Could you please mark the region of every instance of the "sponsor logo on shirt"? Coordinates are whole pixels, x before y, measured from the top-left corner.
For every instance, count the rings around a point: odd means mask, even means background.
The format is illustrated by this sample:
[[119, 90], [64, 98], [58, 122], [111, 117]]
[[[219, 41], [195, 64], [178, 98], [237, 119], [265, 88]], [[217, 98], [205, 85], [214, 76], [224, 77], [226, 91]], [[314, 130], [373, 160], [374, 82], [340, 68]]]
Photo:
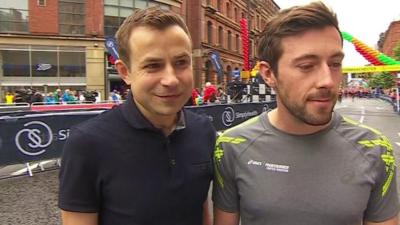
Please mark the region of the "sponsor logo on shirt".
[[266, 170], [276, 172], [285, 172], [285, 173], [289, 172], [289, 168], [291, 168], [287, 165], [283, 165], [270, 163], [262, 161], [253, 160], [249, 160], [247, 163], [248, 165], [253, 166], [264, 167]]

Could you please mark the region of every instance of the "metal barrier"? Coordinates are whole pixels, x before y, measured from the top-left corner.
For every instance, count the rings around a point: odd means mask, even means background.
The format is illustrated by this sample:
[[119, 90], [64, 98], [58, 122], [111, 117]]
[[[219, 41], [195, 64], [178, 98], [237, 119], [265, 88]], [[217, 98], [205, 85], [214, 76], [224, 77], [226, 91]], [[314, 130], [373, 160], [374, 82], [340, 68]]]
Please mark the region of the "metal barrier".
[[0, 103], [0, 112], [12, 112], [29, 111], [30, 109], [30, 104], [28, 103], [14, 103], [10, 104], [4, 103]]
[[[64, 110], [46, 111], [40, 111], [41, 108], [35, 108], [39, 111], [27, 111], [18, 113], [6, 113], [0, 114], [0, 167], [5, 166], [19, 164], [25, 164], [29, 175], [32, 175], [32, 168], [29, 162], [38, 162], [60, 158], [64, 143], [68, 138], [71, 127], [77, 124], [94, 117], [108, 109], [107, 107], [114, 106], [118, 103], [101, 103], [99, 104], [92, 104], [97, 109], [93, 109], [86, 107], [91, 104], [84, 104], [85, 109], [73, 110], [70, 108]], [[263, 102], [261, 103], [221, 104], [191, 107], [186, 107], [187, 110], [204, 116], [210, 119], [216, 130], [224, 130], [240, 123], [252, 117], [276, 107], [276, 102]], [[99, 110], [98, 106], [104, 106], [105, 108]], [[40, 162], [37, 168], [42, 168]], [[42, 105], [33, 106], [31, 107], [42, 107]], [[65, 105], [56, 105], [60, 108]], [[46, 105], [47, 110], [51, 109]]]

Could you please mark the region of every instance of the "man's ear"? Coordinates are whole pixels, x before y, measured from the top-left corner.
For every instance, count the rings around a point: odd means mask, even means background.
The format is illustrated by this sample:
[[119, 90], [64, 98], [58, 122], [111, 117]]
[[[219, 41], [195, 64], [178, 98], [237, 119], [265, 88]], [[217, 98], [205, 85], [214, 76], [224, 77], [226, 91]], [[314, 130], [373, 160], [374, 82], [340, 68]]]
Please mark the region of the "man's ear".
[[273, 72], [271, 67], [269, 63], [265, 61], [261, 61], [260, 64], [260, 73], [263, 79], [268, 85], [269, 86], [273, 88], [276, 87], [276, 78], [274, 72]]
[[132, 84], [131, 83], [131, 78], [129, 69], [125, 63], [121, 60], [116, 60], [115, 65], [116, 68], [122, 80], [128, 85]]

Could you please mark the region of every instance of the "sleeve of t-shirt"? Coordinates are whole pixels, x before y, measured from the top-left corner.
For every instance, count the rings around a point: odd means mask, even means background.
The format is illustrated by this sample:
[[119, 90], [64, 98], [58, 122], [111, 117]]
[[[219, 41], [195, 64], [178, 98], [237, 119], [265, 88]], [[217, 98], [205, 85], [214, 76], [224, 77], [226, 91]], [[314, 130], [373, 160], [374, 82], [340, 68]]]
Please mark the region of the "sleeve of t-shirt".
[[224, 143], [221, 141], [223, 136], [222, 136], [217, 139], [214, 155], [214, 161], [215, 169], [214, 173], [213, 192], [213, 197], [214, 207], [215, 207], [224, 211], [233, 213], [239, 211], [239, 199], [237, 187], [235, 181], [235, 167], [236, 159], [233, 154], [228, 143]]
[[100, 190], [97, 161], [92, 149], [95, 147], [88, 136], [77, 129], [72, 129], [63, 149], [59, 179], [60, 183], [59, 190], [59, 207], [63, 210], [67, 211], [89, 213], [98, 212], [99, 208]]
[[374, 167], [377, 171], [375, 186], [372, 191], [370, 197], [368, 204], [367, 209], [364, 216], [366, 221], [377, 222], [381, 222], [389, 219], [397, 215], [399, 211], [399, 204], [397, 191], [396, 178], [396, 170], [395, 159], [393, 153], [393, 148], [388, 139], [383, 137], [387, 143], [386, 147], [381, 146], [381, 155], [377, 159], [375, 167]]

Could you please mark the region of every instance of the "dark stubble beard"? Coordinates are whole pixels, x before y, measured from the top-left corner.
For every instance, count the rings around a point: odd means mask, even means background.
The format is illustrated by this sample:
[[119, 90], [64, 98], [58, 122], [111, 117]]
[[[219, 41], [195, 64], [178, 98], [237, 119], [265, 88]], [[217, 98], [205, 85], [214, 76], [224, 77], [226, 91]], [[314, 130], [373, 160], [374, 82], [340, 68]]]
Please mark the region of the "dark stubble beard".
[[[322, 109], [316, 112], [312, 112], [308, 111], [306, 105], [301, 105], [295, 101], [291, 101], [284, 91], [280, 91], [279, 88], [276, 88], [277, 93], [280, 101], [289, 112], [293, 116], [300, 121], [308, 125], [315, 126], [322, 126], [327, 124], [331, 121], [334, 104], [333, 104], [331, 109], [327, 111]], [[326, 89], [322, 89], [307, 98], [314, 98], [321, 97], [325, 98], [327, 97], [331, 98], [333, 102], [336, 102], [337, 96], [330, 90]]]

